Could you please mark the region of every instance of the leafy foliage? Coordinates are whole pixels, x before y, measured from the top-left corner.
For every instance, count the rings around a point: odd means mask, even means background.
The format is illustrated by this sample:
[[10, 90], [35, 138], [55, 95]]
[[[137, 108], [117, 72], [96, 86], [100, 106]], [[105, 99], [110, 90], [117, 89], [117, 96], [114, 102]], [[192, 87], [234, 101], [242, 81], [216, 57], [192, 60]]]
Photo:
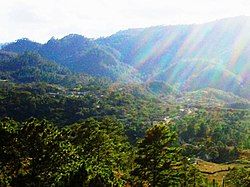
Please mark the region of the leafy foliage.
[[104, 119], [100, 122], [90, 119], [83, 123], [74, 125], [64, 129], [59, 129], [52, 124], [45, 121], [39, 121], [32, 119], [23, 123], [19, 123], [6, 119], [1, 122], [1, 137], [3, 137], [1, 144], [1, 156], [0, 161], [1, 175], [0, 179], [1, 185], [22, 186], [35, 186], [40, 185], [44, 186], [59, 185], [76, 185], [81, 186], [85, 184], [89, 185], [104, 184], [112, 184], [116, 185], [124, 183], [124, 176], [127, 169], [129, 153], [129, 145], [123, 133], [123, 130], [120, 124], [111, 119]]
[[246, 187], [250, 185], [250, 171], [246, 169], [242, 168], [234, 168], [234, 169], [230, 171], [227, 175], [225, 179], [225, 183], [231, 185], [236, 186], [234, 187], [239, 186]]
[[143, 132], [153, 121], [160, 120], [167, 111], [159, 100], [138, 85], [110, 87], [105, 82], [99, 82], [95, 79], [93, 80], [86, 81], [85, 85], [82, 85], [73, 89], [62, 89], [61, 87], [44, 84], [34, 84], [19, 86], [6, 83], [2, 83], [2, 89], [0, 89], [0, 93], [1, 97], [0, 102], [0, 117], [10, 117], [20, 121], [33, 117], [40, 119], [47, 119], [61, 126], [73, 123], [91, 117], [101, 118], [105, 116], [114, 116], [126, 125], [127, 131], [130, 135], [131, 139], [135, 139], [143, 136]]
[[181, 118], [175, 119], [176, 123], [172, 128], [176, 130], [178, 134], [179, 140], [185, 148], [187, 155], [194, 155], [203, 159], [212, 161], [217, 162], [223, 162], [233, 160], [239, 157], [239, 153], [238, 148], [245, 147], [249, 144], [249, 121], [244, 122], [244, 118], [245, 120], [249, 114], [249, 112], [239, 111], [235, 110], [220, 110], [218, 109], [214, 111], [204, 110], [200, 110], [187, 115], [185, 115]]
[[158, 186], [175, 186], [181, 184], [185, 186], [198, 183], [197, 182], [202, 183], [202, 180], [192, 180], [191, 174], [194, 174], [194, 176], [200, 179], [199, 172], [195, 173], [195, 171], [188, 163], [188, 159], [181, 155], [181, 150], [176, 145], [176, 138], [175, 134], [169, 131], [168, 127], [164, 124], [158, 124], [147, 130], [145, 137], [141, 142], [139, 142], [138, 148], [137, 155], [135, 159], [136, 166], [132, 173], [139, 179], [140, 183], [148, 184], [148, 185], [153, 187]]
[[120, 61], [114, 49], [111, 49], [107, 47], [101, 46], [89, 39], [79, 35], [71, 34], [59, 40], [54, 38], [50, 39], [46, 44], [38, 44], [27, 39], [18, 40], [3, 47], [3, 51], [15, 52], [19, 54], [22, 54], [26, 52], [34, 52], [40, 54], [42, 57], [61, 65], [69, 69], [74, 72], [86, 73], [87, 74], [98, 77], [105, 77], [114, 80], [122, 81], [129, 82], [127, 81], [140, 82], [140, 75], [133, 73], [137, 72], [131, 67], [121, 62]]
[[[32, 119], [21, 124], [6, 119], [1, 122], [1, 137], [3, 137], [3, 141], [1, 143], [1, 175], [5, 176], [1, 178], [1, 184], [17, 186], [51, 185], [57, 183], [61, 183], [78, 165], [76, 165], [76, 151], [67, 140], [63, 139], [60, 132], [56, 127], [45, 121], [39, 121]], [[13, 128], [13, 123], [16, 125]]]

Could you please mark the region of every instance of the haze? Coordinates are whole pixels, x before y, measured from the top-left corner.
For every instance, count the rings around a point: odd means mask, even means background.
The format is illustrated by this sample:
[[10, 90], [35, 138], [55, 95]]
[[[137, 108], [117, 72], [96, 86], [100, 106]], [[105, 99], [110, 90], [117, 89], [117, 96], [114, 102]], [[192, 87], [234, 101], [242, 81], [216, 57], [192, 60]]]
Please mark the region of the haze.
[[187, 0], [177, 0], [173, 1], [167, 0], [164, 1], [160, 0], [96, 0], [87, 1], [85, 0], [45, 0], [41, 1], [25, 0], [0, 0], [1, 5], [0, 8], [0, 43], [9, 42], [21, 38], [26, 37], [39, 42], [44, 42], [53, 36], [59, 38], [71, 33], [81, 34], [87, 37], [94, 38], [110, 35], [120, 30], [131, 28], [146, 27], [157, 25], [183, 24], [198, 23], [202, 23], [226, 17], [231, 17], [243, 15], [249, 15], [250, 9], [250, 3], [246, 0]]

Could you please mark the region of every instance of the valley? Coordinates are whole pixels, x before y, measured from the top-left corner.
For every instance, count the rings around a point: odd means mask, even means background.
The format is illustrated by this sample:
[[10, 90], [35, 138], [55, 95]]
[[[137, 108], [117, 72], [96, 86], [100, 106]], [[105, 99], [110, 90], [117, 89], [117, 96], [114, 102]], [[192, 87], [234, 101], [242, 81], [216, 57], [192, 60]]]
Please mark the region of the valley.
[[0, 186], [95, 186], [99, 187], [124, 186], [144, 187], [173, 186], [209, 186], [248, 187], [250, 183], [250, 72], [250, 18], [245, 16], [219, 20], [203, 24], [160, 26], [120, 31], [107, 37], [92, 39], [76, 34], [71, 34], [59, 39], [53, 38], [42, 44], [25, 38], [1, 45], [0, 56], [0, 172]]

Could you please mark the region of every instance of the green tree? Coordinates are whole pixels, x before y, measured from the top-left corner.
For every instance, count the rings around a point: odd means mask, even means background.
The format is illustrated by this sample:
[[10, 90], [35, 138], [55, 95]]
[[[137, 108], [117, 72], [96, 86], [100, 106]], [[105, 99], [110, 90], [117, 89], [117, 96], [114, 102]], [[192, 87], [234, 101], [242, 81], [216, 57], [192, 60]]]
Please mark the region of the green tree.
[[179, 167], [180, 157], [180, 149], [174, 146], [176, 138], [175, 134], [169, 131], [169, 130], [165, 124], [158, 124], [147, 130], [145, 138], [140, 142], [139, 142], [137, 155], [135, 161], [137, 165], [133, 171], [133, 175], [137, 177], [141, 183], [148, 183], [151, 187], [160, 186], [166, 186], [173, 185], [178, 183], [179, 175], [177, 168]]
[[80, 157], [84, 164], [85, 169], [87, 176], [86, 180], [84, 181], [84, 185], [89, 186], [121, 185], [125, 183], [126, 174], [128, 169], [129, 163], [131, 160], [129, 158], [130, 154], [128, 150], [130, 148], [123, 129], [122, 125], [114, 120], [109, 118], [105, 118], [100, 121], [91, 118], [83, 122], [76, 124], [70, 127], [69, 131], [71, 139], [72, 144], [77, 146], [78, 153]]
[[0, 133], [4, 139], [1, 142], [1, 155], [0, 160], [1, 176], [4, 176], [4, 180], [1, 179], [1, 185], [22, 186], [48, 186], [64, 184], [69, 180], [72, 173], [80, 167], [80, 164], [75, 147], [63, 136], [60, 130], [47, 121], [40, 121], [33, 119], [23, 123], [17, 123], [7, 119], [0, 122]]

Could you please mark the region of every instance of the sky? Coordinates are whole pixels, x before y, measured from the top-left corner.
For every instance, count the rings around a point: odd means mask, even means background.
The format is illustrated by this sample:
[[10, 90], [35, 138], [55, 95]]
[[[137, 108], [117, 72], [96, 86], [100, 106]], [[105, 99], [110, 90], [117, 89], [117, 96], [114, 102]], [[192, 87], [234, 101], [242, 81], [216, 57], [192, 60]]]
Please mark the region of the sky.
[[53, 35], [56, 38], [61, 38], [66, 35], [71, 33], [80, 34], [90, 38], [95, 38], [108, 36], [120, 30], [131, 28], [137, 28], [161, 25], [190, 24], [195, 23], [203, 23], [223, 18], [239, 16], [243, 15], [250, 16], [250, 5], [249, 0], [0, 0], [0, 43], [10, 42], [22, 38], [26, 38], [43, 43], [50, 39]]

